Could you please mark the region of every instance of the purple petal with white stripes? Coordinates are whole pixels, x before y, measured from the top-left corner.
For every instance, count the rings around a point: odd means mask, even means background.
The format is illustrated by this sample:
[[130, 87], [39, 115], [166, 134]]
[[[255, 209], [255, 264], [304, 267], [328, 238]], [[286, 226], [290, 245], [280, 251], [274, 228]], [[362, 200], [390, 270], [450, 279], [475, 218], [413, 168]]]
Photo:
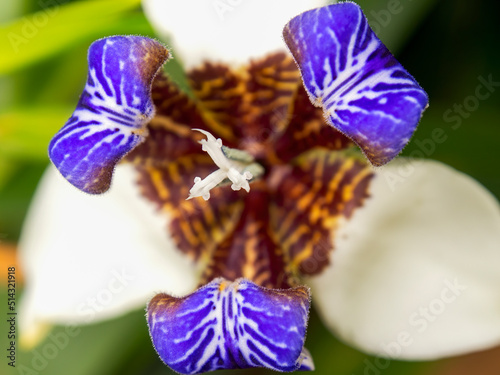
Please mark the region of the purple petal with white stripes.
[[153, 343], [161, 359], [174, 370], [183, 374], [196, 374], [214, 370], [256, 367], [265, 367], [280, 371], [308, 370], [314, 368], [310, 355], [303, 347], [308, 319], [310, 291], [304, 287], [282, 290], [266, 289], [244, 279], [239, 279], [231, 283], [219, 277], [187, 297], [177, 298], [164, 294], [156, 295], [148, 304], [148, 324]]
[[146, 125], [155, 113], [151, 97], [151, 84], [157, 72], [167, 59], [169, 54], [167, 49], [157, 41], [148, 38], [135, 36], [116, 36], [99, 40], [91, 44], [88, 53], [88, 75], [87, 82], [73, 115], [52, 140], [49, 146], [49, 157], [60, 172], [69, 182], [84, 192], [95, 194], [103, 193], [109, 189], [115, 165], [129, 152], [144, 140], [147, 134]]
[[302, 75], [304, 85], [314, 105], [322, 107], [329, 123], [357, 143], [370, 161], [377, 166], [385, 164], [400, 153], [411, 137], [428, 103], [427, 94], [393, 56], [371, 29], [359, 6], [350, 2], [343, 2], [308, 11], [292, 19], [286, 26], [283, 33], [285, 41], [294, 57]]

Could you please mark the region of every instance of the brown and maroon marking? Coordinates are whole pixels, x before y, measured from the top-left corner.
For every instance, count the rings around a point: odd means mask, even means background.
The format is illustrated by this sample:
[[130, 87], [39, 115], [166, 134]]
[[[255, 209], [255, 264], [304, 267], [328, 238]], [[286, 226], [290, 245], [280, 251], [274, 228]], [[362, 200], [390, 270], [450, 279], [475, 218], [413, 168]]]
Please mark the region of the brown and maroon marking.
[[[172, 218], [168, 229], [177, 246], [204, 267], [203, 283], [220, 276], [232, 280], [245, 277], [259, 285], [271, 288], [282, 288], [297, 285], [297, 277], [319, 273], [328, 263], [333, 244], [334, 231], [340, 218], [349, 218], [368, 195], [369, 182], [373, 174], [365, 161], [344, 155], [341, 151], [353, 144], [348, 139], [325, 123], [320, 109], [311, 104], [302, 86], [300, 75], [291, 58], [284, 54], [276, 54], [251, 63], [246, 69], [234, 71], [223, 65], [206, 63], [188, 74], [195, 98], [186, 96], [167, 78], [160, 76], [154, 82], [153, 95], [158, 114], [149, 125], [150, 137], [127, 158], [138, 168], [140, 189], [144, 195]], [[229, 147], [237, 147], [250, 153], [266, 169], [262, 178], [251, 183], [251, 193], [232, 191], [229, 185], [213, 189], [209, 201], [198, 198], [186, 201], [196, 176], [205, 177], [218, 168], [198, 143], [201, 135], [190, 128], [207, 130]]]

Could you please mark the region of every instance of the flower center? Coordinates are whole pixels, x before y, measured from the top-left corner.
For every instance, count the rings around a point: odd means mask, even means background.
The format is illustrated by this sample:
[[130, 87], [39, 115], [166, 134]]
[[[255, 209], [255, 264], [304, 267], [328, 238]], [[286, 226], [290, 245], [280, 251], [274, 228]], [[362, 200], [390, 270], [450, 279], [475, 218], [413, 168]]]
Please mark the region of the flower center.
[[203, 179], [197, 175], [194, 180], [194, 185], [190, 190], [188, 200], [200, 196], [205, 200], [210, 199], [210, 190], [218, 186], [222, 186], [231, 183], [231, 188], [235, 191], [243, 189], [248, 192], [250, 191], [249, 181], [253, 181], [263, 175], [264, 169], [260, 164], [256, 163], [254, 158], [248, 153], [242, 150], [233, 149], [223, 146], [221, 138], [216, 139], [211, 133], [200, 129], [193, 129], [204, 134], [208, 138], [200, 141], [203, 151], [207, 152], [219, 169], [210, 174]]

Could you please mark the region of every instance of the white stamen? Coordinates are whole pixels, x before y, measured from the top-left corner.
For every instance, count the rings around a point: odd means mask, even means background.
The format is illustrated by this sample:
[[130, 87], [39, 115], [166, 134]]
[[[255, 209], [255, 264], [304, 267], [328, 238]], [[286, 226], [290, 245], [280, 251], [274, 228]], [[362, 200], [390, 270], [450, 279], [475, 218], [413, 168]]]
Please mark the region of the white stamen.
[[227, 170], [231, 167], [231, 162], [227, 159], [222, 151], [222, 141], [220, 138], [216, 139], [212, 134], [206, 131], [199, 129], [192, 129], [198, 131], [204, 134], [207, 138], [206, 140], [202, 140], [199, 142], [202, 146], [202, 150], [208, 153], [211, 158], [212, 158], [214, 162], [220, 169]]
[[209, 191], [223, 181], [226, 177], [226, 173], [223, 170], [219, 169], [208, 175], [204, 180], [197, 176], [194, 180], [194, 186], [190, 189], [189, 196], [187, 200], [197, 197], [202, 196], [205, 201], [209, 199], [210, 195]]
[[248, 192], [249, 192], [250, 189], [248, 181], [249, 180], [253, 177], [251, 173], [247, 171], [243, 174], [239, 172], [234, 168], [230, 168], [227, 174], [227, 176], [233, 183], [231, 186], [232, 189], [236, 191], [240, 190], [242, 188]]
[[188, 199], [201, 196], [207, 201], [210, 197], [210, 190], [220, 184], [224, 179], [228, 178], [232, 183], [231, 188], [236, 191], [243, 189], [249, 192], [250, 188], [248, 180], [249, 180], [254, 176], [248, 171], [246, 171], [242, 174], [238, 169], [237, 165], [225, 156], [222, 150], [222, 141], [220, 138], [216, 139], [211, 133], [200, 129], [193, 129], [202, 133], [208, 138], [205, 140], [201, 140], [200, 143], [203, 151], [207, 152], [219, 169], [209, 175], [203, 179], [197, 176], [194, 180], [194, 185], [190, 190]]

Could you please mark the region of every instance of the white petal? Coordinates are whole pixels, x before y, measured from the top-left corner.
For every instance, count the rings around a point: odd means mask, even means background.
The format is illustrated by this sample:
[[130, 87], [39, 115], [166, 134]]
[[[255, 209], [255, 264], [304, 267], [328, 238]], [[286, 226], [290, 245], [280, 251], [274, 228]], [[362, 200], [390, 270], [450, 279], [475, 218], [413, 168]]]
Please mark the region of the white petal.
[[282, 37], [282, 29], [291, 18], [307, 10], [325, 5], [326, 0], [184, 0], [180, 1], [168, 0], [143, 0], [142, 4], [146, 15], [160, 37], [173, 41], [173, 55], [181, 58], [187, 67], [192, 67], [207, 59], [234, 64], [247, 63], [249, 58], [258, 58], [268, 53], [278, 50], [286, 50]]
[[193, 266], [176, 250], [173, 242], [167, 235], [166, 219], [152, 205], [139, 195], [139, 187], [133, 183], [136, 177], [132, 166], [124, 165], [117, 168], [112, 187], [109, 192], [101, 196], [93, 196], [82, 193], [63, 179], [53, 167], [49, 168], [43, 177], [31, 206], [28, 218], [25, 224], [20, 245], [22, 261], [26, 277], [26, 288], [21, 308], [20, 329], [26, 337], [30, 337], [46, 323], [72, 324], [91, 323], [123, 314], [133, 309], [145, 307], [148, 299], [158, 292], [164, 291], [178, 295], [186, 294], [195, 288], [197, 280]]
[[313, 300], [320, 310], [326, 324], [346, 341], [368, 352], [385, 356], [408, 359], [430, 359], [484, 349], [500, 343], [500, 208], [495, 198], [473, 179], [438, 162], [420, 161], [405, 164], [395, 162], [380, 171], [374, 181], [371, 192], [373, 197], [337, 232], [331, 266], [324, 273], [310, 280], [313, 290]]

